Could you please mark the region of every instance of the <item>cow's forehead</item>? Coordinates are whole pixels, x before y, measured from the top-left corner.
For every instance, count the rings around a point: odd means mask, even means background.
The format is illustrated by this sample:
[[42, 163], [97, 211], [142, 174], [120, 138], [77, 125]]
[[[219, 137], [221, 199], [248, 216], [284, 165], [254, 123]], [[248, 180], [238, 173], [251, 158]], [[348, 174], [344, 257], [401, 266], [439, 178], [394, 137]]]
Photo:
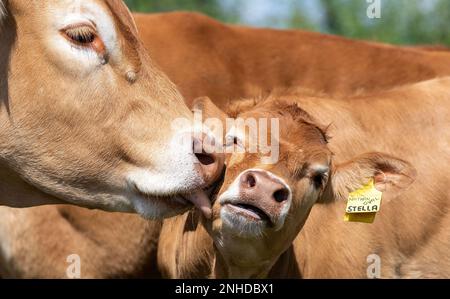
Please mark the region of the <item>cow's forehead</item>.
[[[87, 23], [95, 28], [105, 48], [109, 58], [115, 59], [117, 67], [123, 74], [132, 78], [142, 69], [141, 50], [135, 25], [130, 12], [122, 0], [57, 0], [49, 1], [32, 0], [27, 3], [23, 0], [15, 0], [9, 3], [11, 8], [15, 7], [24, 12], [25, 20], [34, 33], [40, 37], [40, 41], [47, 44], [53, 55], [63, 61], [68, 57], [83, 63], [87, 60], [88, 55], [81, 51], [76, 51], [57, 33], [67, 28]], [[69, 64], [65, 62], [64, 65], [79, 65], [76, 63]]]
[[[48, 0], [44, 1], [38, 0], [12, 0], [12, 5], [18, 4], [21, 7], [29, 8], [38, 14], [44, 11], [50, 12], [51, 15], [56, 18], [64, 15], [61, 11], [66, 13], [73, 12], [77, 12], [82, 13], [91, 10], [95, 10], [96, 14], [101, 12], [107, 13], [113, 16], [113, 18], [119, 21], [123, 27], [127, 28], [129, 32], [136, 36], [137, 36], [137, 28], [131, 13], [128, 8], [122, 0]], [[6, 0], [0, 0], [0, 18], [6, 14]]]

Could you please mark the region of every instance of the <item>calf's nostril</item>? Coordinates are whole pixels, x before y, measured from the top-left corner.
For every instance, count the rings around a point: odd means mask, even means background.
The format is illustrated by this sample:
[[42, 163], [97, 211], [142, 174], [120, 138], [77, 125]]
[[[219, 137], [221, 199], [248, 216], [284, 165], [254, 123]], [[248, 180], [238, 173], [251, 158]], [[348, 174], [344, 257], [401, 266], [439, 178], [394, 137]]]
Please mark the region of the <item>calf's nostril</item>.
[[288, 200], [289, 196], [289, 190], [288, 190], [284, 188], [279, 190], [278, 189], [275, 193], [274, 191], [273, 197], [276, 201], [280, 203], [285, 201]]

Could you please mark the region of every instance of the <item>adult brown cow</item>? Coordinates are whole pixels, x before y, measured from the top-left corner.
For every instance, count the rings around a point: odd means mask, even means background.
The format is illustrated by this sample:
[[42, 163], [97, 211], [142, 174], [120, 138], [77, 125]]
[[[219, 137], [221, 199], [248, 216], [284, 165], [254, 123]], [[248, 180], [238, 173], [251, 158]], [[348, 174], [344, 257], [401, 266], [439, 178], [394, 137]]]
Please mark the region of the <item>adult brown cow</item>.
[[47, 1], [2, 0], [1, 4], [0, 27], [0, 204], [18, 207], [57, 203], [68, 203], [112, 211], [133, 212], [152, 218], [166, 217], [187, 210], [191, 202], [205, 206], [209, 203], [201, 190], [213, 181], [216, 173], [220, 173], [219, 159], [211, 157], [206, 164], [203, 155], [193, 155], [192, 143], [180, 142], [181, 138], [193, 135], [193, 127], [186, 126], [184, 132], [172, 130], [172, 122], [177, 119], [192, 120], [192, 115], [174, 85], [151, 61], [138, 38], [134, 22], [126, 6], [119, 0]]
[[[298, 84], [339, 93], [352, 93], [360, 89], [380, 89], [390, 86], [429, 78], [444, 73], [450, 74], [450, 62], [448, 54], [430, 53], [367, 42], [353, 41], [344, 38], [294, 30], [277, 30], [255, 29], [225, 25], [204, 16], [193, 13], [172, 13], [168, 14], [145, 15], [135, 14], [140, 34], [151, 55], [177, 85], [189, 103], [197, 96], [209, 95], [222, 108], [227, 99], [238, 99], [278, 87], [290, 87]], [[77, 243], [60, 243], [57, 238], [36, 239], [35, 230], [20, 231], [17, 224], [26, 221], [37, 223], [42, 227], [52, 227], [55, 223], [61, 223], [66, 220], [76, 228], [78, 219], [88, 218], [93, 214], [97, 216], [102, 213], [55, 207], [44, 207], [31, 212], [14, 213], [3, 226], [10, 240], [16, 240], [21, 235], [21, 242], [16, 245], [24, 258], [15, 259], [10, 265], [12, 276], [19, 272], [13, 268], [24, 269], [29, 263], [36, 263], [35, 268], [22, 275], [28, 277], [65, 276], [66, 261], [62, 258], [51, 260], [41, 259], [41, 251], [33, 249], [35, 245], [41, 248], [53, 248], [65, 252], [77, 252], [82, 256], [91, 256], [90, 251], [104, 251], [103, 247], [108, 247], [109, 255], [104, 255], [100, 264], [108, 264], [123, 252], [119, 249], [126, 244], [120, 235], [130, 233], [126, 230], [119, 232], [115, 239], [120, 246], [114, 247], [91, 241], [104, 232], [130, 219], [124, 215], [106, 215], [104, 223], [94, 219], [91, 225], [83, 225], [84, 239], [80, 233]], [[108, 277], [103, 271], [82, 272], [83, 277]], [[49, 269], [44, 273], [38, 270], [44, 268]], [[83, 258], [86, 262], [93, 259]], [[112, 235], [111, 243], [115, 243]], [[5, 245], [4, 252], [9, 248]]]
[[152, 56], [179, 88], [189, 105], [196, 98], [207, 95], [222, 109], [227, 109], [228, 102], [268, 93], [275, 88], [288, 88], [297, 86], [330, 94], [353, 94], [360, 91], [372, 92], [450, 74], [450, 54], [445, 52], [430, 52], [378, 43], [352, 40], [342, 37], [297, 30], [280, 30], [251, 28], [224, 24], [200, 14], [177, 12], [164, 14], [134, 14], [141, 38]]
[[[159, 244], [158, 262], [165, 276], [176, 278], [210, 277], [219, 278], [282, 278], [297, 277], [320, 278], [367, 278], [368, 273], [377, 278], [450, 278], [450, 260], [447, 253], [450, 248], [450, 196], [446, 189], [450, 182], [450, 171], [440, 166], [450, 164], [450, 98], [449, 94], [450, 78], [441, 78], [370, 95], [351, 97], [331, 97], [302, 92], [274, 95], [264, 100], [251, 100], [238, 108], [238, 117], [244, 119], [279, 119], [279, 160], [273, 164], [264, 163], [267, 153], [252, 153], [251, 128], [238, 125], [230, 129], [227, 138], [232, 146], [245, 147], [246, 153], [236, 151], [228, 158], [224, 183], [213, 206], [213, 222], [206, 221], [197, 213], [190, 213], [164, 221]], [[344, 223], [347, 195], [372, 181], [383, 194], [383, 205], [373, 224]], [[368, 271], [369, 263], [376, 263], [373, 273]], [[297, 235], [305, 224], [304, 232], [296, 239]], [[207, 102], [199, 106], [212, 105]]]

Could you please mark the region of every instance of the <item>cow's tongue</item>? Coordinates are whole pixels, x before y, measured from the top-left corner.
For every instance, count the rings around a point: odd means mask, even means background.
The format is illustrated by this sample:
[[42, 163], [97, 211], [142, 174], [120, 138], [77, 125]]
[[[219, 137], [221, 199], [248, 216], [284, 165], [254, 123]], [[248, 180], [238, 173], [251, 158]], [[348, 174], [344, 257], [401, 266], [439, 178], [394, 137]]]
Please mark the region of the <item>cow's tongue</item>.
[[200, 190], [196, 192], [188, 195], [185, 195], [185, 198], [192, 203], [195, 207], [199, 209], [207, 219], [210, 219], [212, 215], [211, 204], [209, 197], [206, 194], [203, 190]]

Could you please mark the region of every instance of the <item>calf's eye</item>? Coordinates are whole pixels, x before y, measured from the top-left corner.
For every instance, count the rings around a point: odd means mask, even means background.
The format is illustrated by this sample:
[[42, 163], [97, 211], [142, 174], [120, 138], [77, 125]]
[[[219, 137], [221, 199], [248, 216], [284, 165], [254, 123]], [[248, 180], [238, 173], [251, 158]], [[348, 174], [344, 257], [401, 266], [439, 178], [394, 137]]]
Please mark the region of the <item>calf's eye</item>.
[[309, 180], [310, 183], [314, 185], [317, 189], [322, 188], [327, 184], [329, 176], [329, 167], [318, 164], [312, 164], [306, 163], [300, 168], [295, 169], [294, 173], [294, 177], [298, 180], [302, 179]]
[[316, 174], [314, 175], [313, 175], [311, 179], [315, 187], [318, 188], [322, 187], [324, 182], [324, 176], [321, 174]]
[[318, 188], [322, 188], [327, 184], [329, 172], [329, 167], [327, 166], [317, 165], [313, 165], [310, 171], [310, 177], [311, 181], [317, 189]]

